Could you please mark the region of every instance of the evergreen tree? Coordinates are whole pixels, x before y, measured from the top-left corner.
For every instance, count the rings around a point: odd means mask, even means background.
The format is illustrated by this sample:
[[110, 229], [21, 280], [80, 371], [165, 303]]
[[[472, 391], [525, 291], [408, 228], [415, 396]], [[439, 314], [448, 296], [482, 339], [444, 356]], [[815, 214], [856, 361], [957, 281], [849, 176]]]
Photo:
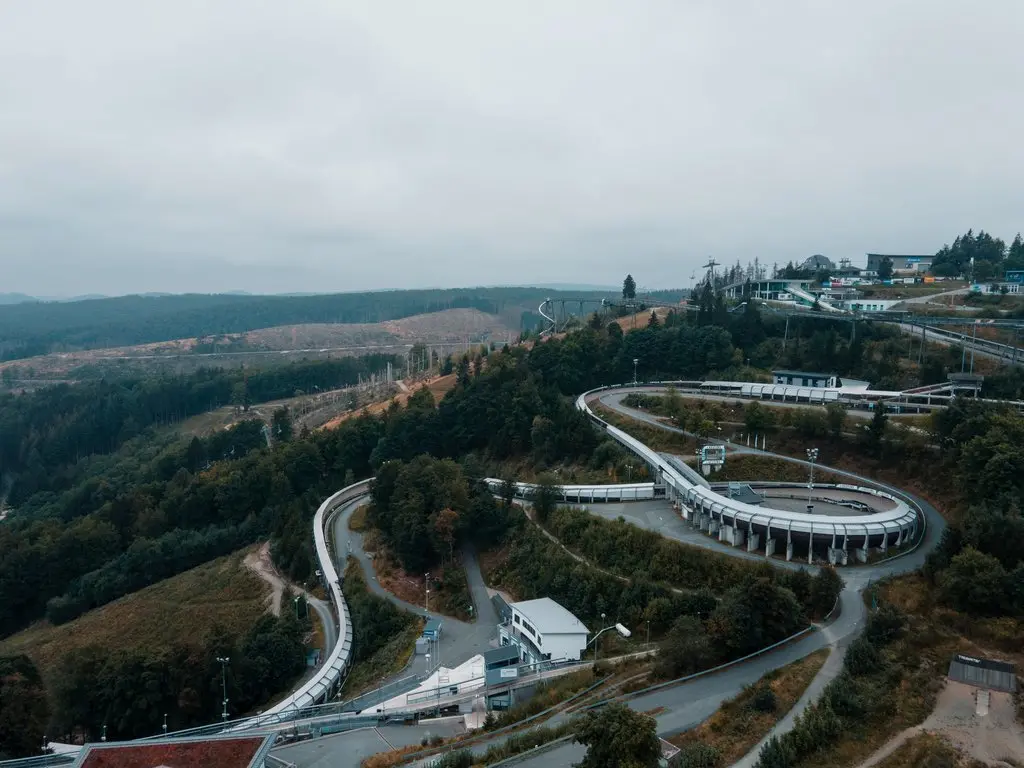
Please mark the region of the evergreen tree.
[[636, 295], [636, 284], [634, 279], [631, 274], [627, 274], [623, 282], [622, 295], [623, 299], [627, 301], [631, 301], [635, 299]]
[[624, 704], [612, 703], [600, 709], [586, 712], [575, 735], [575, 741], [587, 745], [586, 757], [578, 764], [579, 768], [657, 768], [661, 754], [661, 748], [656, 732], [654, 718], [634, 711]]

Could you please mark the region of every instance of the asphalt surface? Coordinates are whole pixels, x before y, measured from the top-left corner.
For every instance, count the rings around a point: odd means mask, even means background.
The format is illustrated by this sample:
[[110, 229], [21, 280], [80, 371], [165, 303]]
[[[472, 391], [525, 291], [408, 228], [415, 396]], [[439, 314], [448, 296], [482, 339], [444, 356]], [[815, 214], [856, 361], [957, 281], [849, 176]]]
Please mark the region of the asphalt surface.
[[[315, 597], [307, 592], [303, 592], [304, 596], [309, 605], [316, 613], [324, 630], [325, 642], [325, 648], [323, 652], [323, 659], [330, 655], [337, 641], [338, 628], [334, 617], [329, 606], [326, 602]], [[281, 608], [285, 611], [291, 607], [286, 605]]]
[[[466, 622], [426, 610], [423, 604], [412, 604], [399, 598], [382, 587], [375, 577], [371, 559], [364, 550], [362, 534], [348, 529], [348, 522], [354, 510], [368, 501], [365, 496], [341, 506], [331, 522], [333, 532], [334, 552], [338, 573], [344, 573], [347, 556], [354, 557], [362, 569], [367, 585], [371, 592], [414, 614], [430, 619], [435, 618], [442, 622], [441, 640], [431, 651], [431, 669], [440, 664], [452, 668], [477, 654], [481, 654], [496, 644], [498, 620], [487, 592], [475, 553], [471, 548], [464, 548], [461, 553], [473, 605], [474, 622]], [[406, 668], [382, 681], [378, 688], [351, 701], [352, 709], [365, 710], [404, 692], [414, 690], [427, 675], [426, 658], [414, 655]]]

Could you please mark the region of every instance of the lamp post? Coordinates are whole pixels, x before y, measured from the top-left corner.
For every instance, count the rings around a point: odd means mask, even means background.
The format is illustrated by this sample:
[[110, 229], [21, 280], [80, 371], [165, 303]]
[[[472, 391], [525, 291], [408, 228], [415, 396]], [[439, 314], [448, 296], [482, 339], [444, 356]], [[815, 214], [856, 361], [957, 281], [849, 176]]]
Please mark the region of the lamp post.
[[634, 372], [633, 385], [636, 386], [638, 382], [637, 371], [637, 367], [639, 360], [638, 358], [634, 358], [633, 361], [634, 368]]
[[808, 448], [806, 454], [810, 463], [810, 472], [808, 490], [808, 498], [807, 509], [808, 513], [812, 512], [813, 508], [812, 498], [814, 466], [819, 454], [819, 450], [816, 448]]
[[[596, 633], [588, 645], [593, 642], [595, 651], [594, 661], [596, 665], [598, 658], [598, 648], [597, 641], [600, 636], [607, 631], [614, 630], [618, 632], [623, 637], [628, 639], [631, 635], [631, 631], [620, 623], [617, 623], [613, 625], [605, 627]], [[603, 623], [606, 615], [602, 612], [601, 617]]]
[[429, 614], [429, 596], [430, 592], [429, 587], [429, 573], [425, 573], [425, 611]]
[[163, 721], [162, 730], [164, 735], [166, 735], [168, 730], [167, 717], [167, 713], [164, 713], [163, 717]]
[[649, 648], [650, 642], [650, 620], [646, 620], [646, 644]]
[[628, 482], [631, 483], [632, 479], [632, 472], [633, 466], [631, 463], [627, 463], [626, 466], [628, 478]]
[[222, 720], [226, 721], [228, 717], [227, 705], [228, 701], [226, 694], [226, 664], [230, 661], [230, 657], [217, 657], [216, 661], [220, 663], [222, 667], [222, 692], [223, 700]]

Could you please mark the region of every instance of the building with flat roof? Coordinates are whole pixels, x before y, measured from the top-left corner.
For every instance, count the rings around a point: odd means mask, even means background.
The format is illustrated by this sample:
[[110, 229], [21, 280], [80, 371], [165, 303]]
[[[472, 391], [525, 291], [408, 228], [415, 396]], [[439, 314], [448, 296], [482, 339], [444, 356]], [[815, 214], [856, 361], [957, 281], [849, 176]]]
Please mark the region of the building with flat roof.
[[886, 258], [890, 259], [894, 272], [911, 273], [930, 271], [934, 255], [903, 255], [868, 253], [866, 271], [877, 273], [882, 262]]
[[525, 663], [532, 664], [547, 660], [556, 660], [560, 659], [579, 660], [587, 642], [588, 629], [575, 615], [550, 598], [539, 599], [510, 603], [511, 619], [498, 626], [501, 646], [513, 645], [518, 647], [520, 659]]
[[772, 372], [774, 384], [791, 385], [818, 388], [836, 388], [842, 385], [839, 377], [833, 374], [785, 370], [776, 370]]
[[275, 734], [255, 734], [242, 736], [209, 736], [171, 739], [165, 738], [145, 741], [96, 743], [88, 744], [83, 747], [75, 763], [75, 768], [147, 768], [162, 767], [185, 768], [264, 768], [270, 750], [274, 742]]

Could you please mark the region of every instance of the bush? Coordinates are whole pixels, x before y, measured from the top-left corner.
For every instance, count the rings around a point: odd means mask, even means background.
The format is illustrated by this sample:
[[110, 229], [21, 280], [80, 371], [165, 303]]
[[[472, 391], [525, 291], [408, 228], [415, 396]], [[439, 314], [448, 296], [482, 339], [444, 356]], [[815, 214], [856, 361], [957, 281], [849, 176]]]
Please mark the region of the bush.
[[759, 685], [755, 690], [748, 706], [753, 710], [758, 712], [767, 713], [774, 712], [777, 706], [777, 699], [776, 695], [769, 685]]
[[871, 642], [877, 645], [884, 645], [902, 636], [906, 625], [906, 616], [894, 605], [886, 604], [870, 615], [865, 628], [864, 636]]
[[885, 662], [876, 645], [862, 635], [852, 642], [847, 651], [844, 662], [844, 666], [851, 676], [858, 677], [873, 674], [881, 670], [884, 666]]
[[695, 742], [685, 746], [677, 757], [676, 768], [719, 768], [721, 759], [721, 754], [718, 749], [700, 742]]
[[756, 768], [789, 768], [797, 761], [797, 755], [795, 750], [788, 740], [777, 737], [773, 737], [762, 747]]

